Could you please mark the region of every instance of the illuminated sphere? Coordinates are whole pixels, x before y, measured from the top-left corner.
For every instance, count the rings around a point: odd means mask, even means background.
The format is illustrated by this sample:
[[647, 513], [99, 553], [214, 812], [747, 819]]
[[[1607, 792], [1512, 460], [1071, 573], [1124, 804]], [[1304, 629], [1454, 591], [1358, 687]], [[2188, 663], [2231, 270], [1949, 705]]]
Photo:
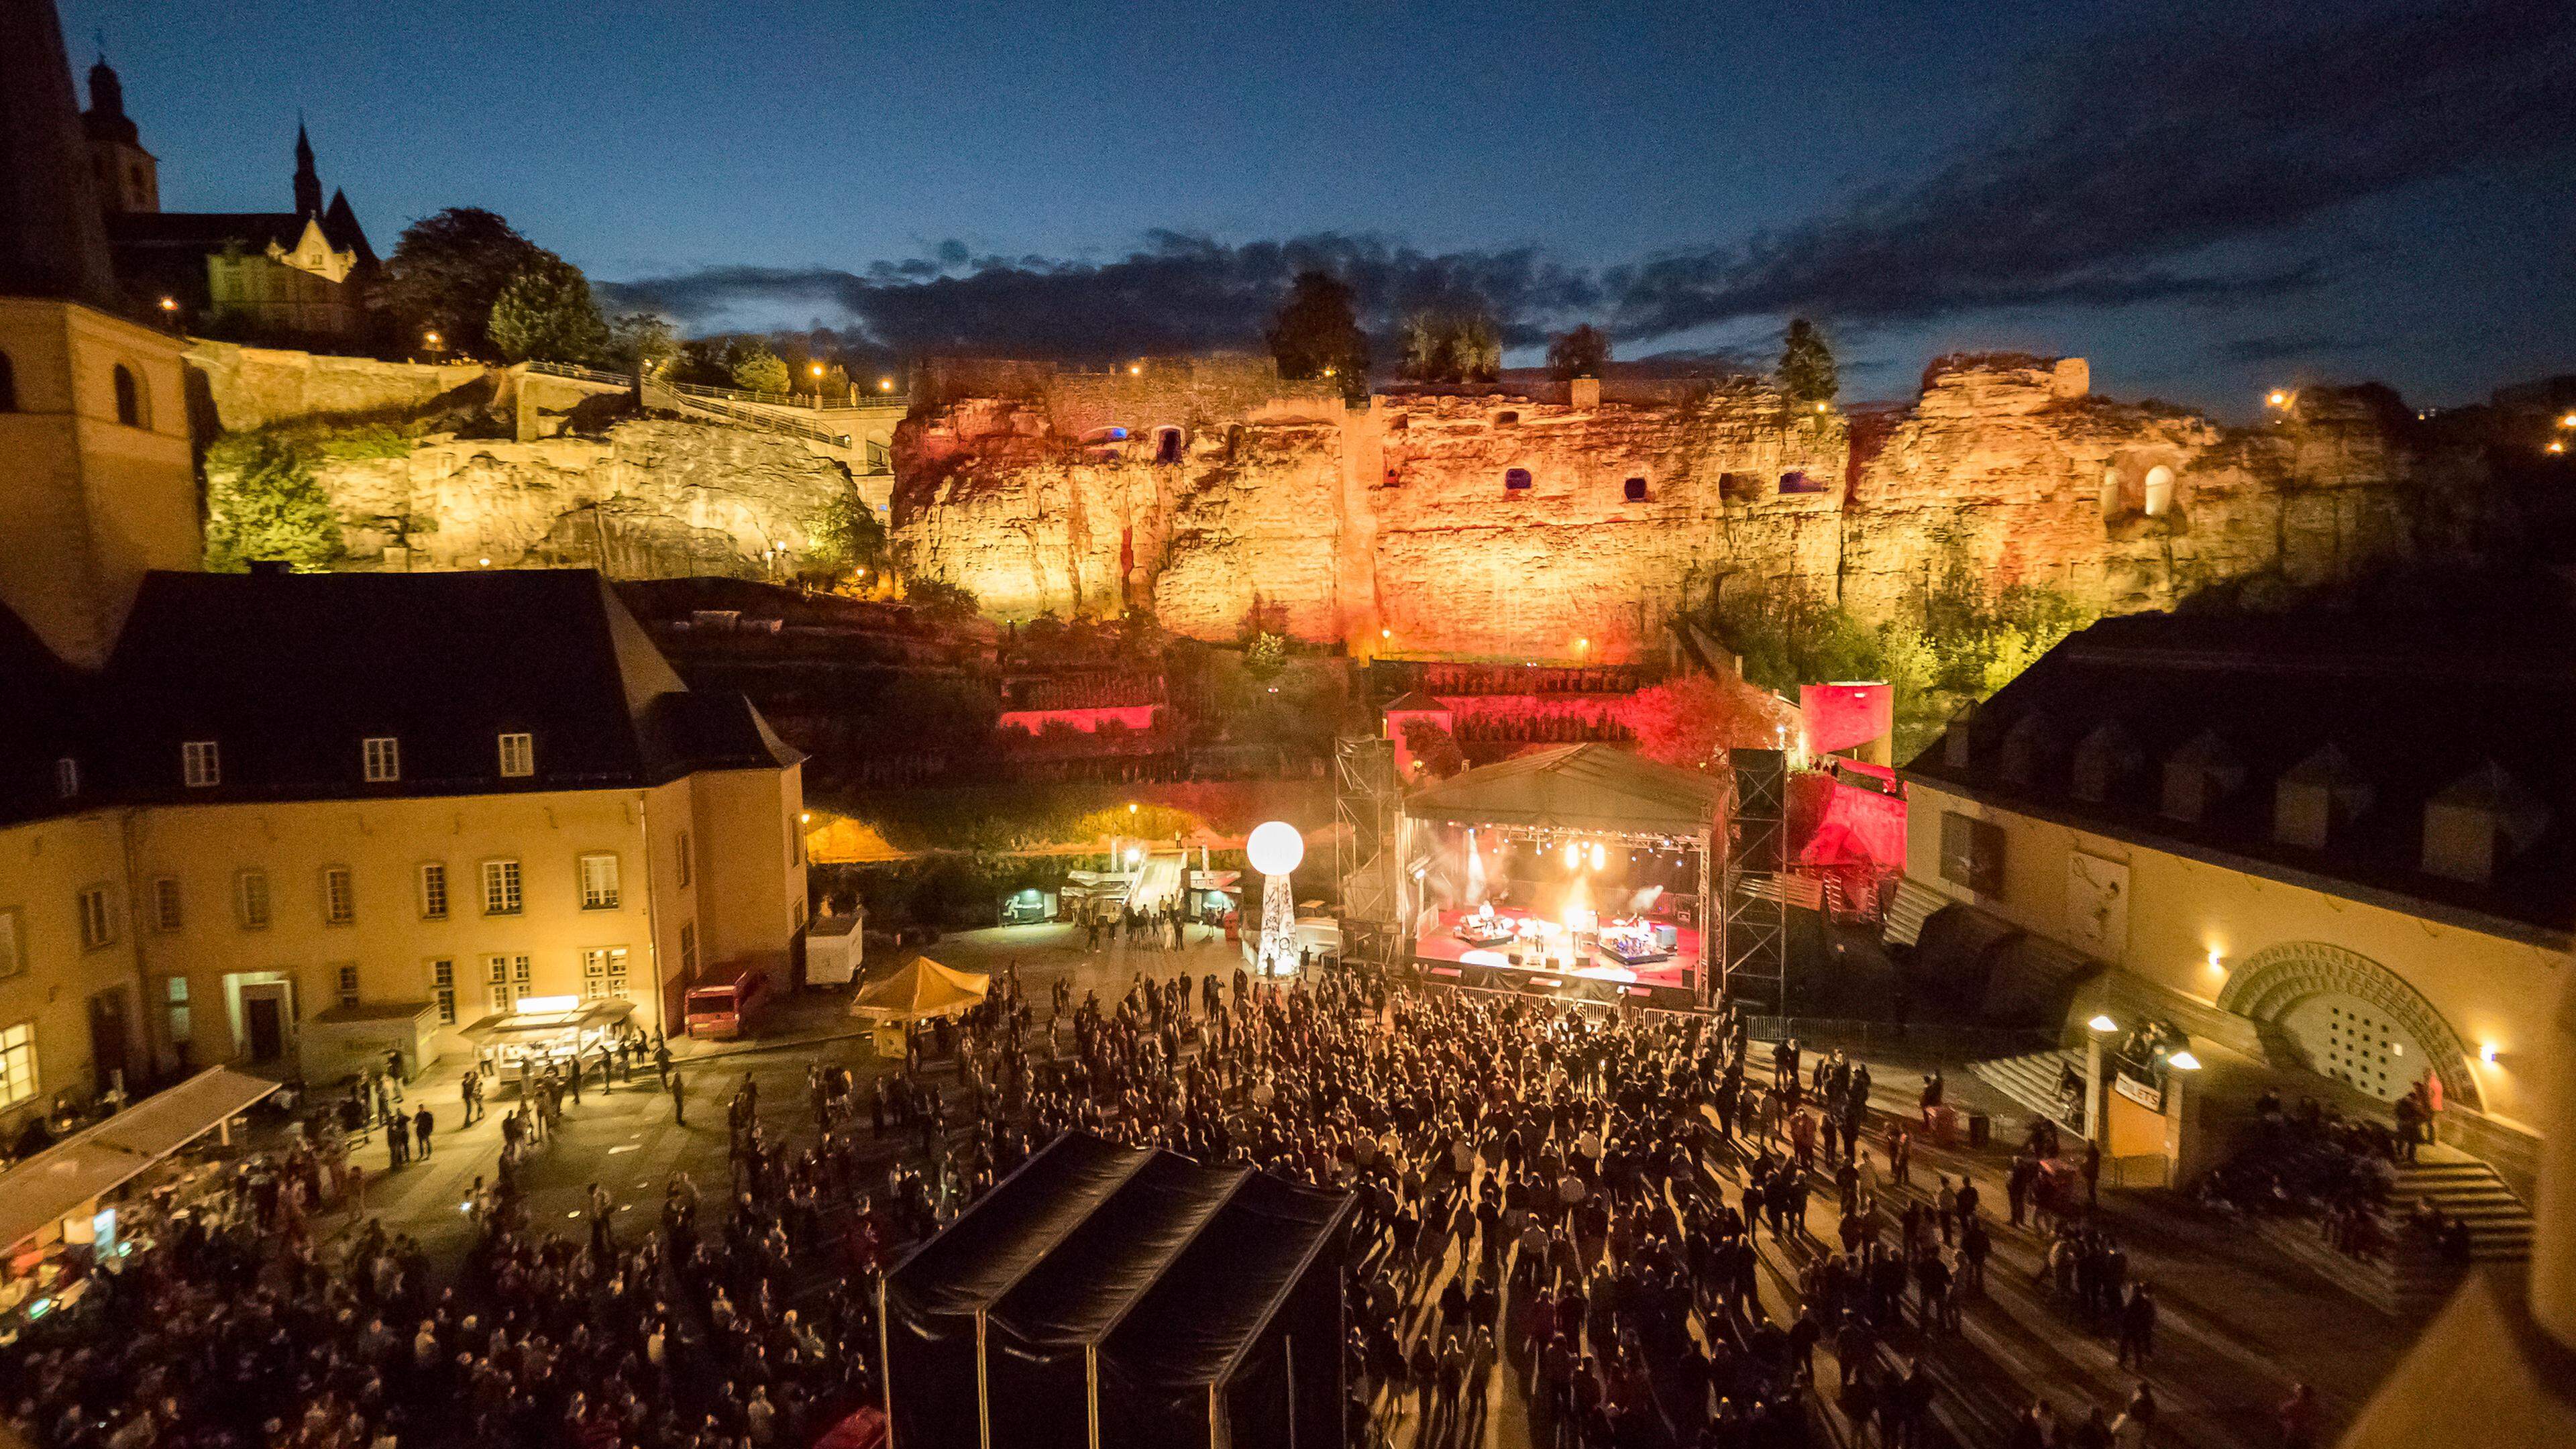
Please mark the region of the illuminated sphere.
[[1304, 850], [1301, 834], [1293, 825], [1273, 820], [1256, 827], [1248, 838], [1246, 846], [1247, 858], [1253, 869], [1266, 876], [1283, 876], [1291, 874], [1302, 861]]

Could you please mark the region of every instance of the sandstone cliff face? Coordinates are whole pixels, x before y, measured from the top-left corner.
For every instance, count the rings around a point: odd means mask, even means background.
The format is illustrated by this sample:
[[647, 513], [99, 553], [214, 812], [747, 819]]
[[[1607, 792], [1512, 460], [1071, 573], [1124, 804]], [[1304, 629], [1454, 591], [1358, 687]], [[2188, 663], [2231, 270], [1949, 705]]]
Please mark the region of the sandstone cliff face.
[[602, 438], [558, 438], [529, 442], [462, 440], [433, 433], [404, 458], [327, 462], [316, 473], [343, 520], [351, 561], [359, 566], [438, 568], [589, 565], [617, 577], [662, 577], [699, 573], [756, 574], [792, 568], [810, 520], [854, 485], [846, 468], [789, 439], [709, 425], [641, 420], [616, 424]]
[[2467, 552], [2497, 521], [2481, 469], [2467, 460], [2410, 456], [2388, 420], [2345, 394], [2302, 398], [2265, 428], [2229, 431], [2193, 414], [2091, 398], [2081, 360], [2004, 359], [1936, 373], [1917, 402], [1856, 444], [1842, 412], [1801, 410], [1764, 386], [1738, 385], [1647, 403], [1382, 395], [1364, 407], [1175, 374], [1051, 385], [1042, 369], [1012, 374], [1009, 399], [957, 395], [917, 413], [897, 439], [896, 537], [914, 568], [961, 583], [1003, 617], [1112, 612], [1150, 599], [1165, 626], [1199, 638], [1233, 638], [1256, 611], [1307, 639], [1344, 641], [1359, 651], [1614, 661], [1654, 648], [1667, 620], [1712, 591], [1795, 584], [1873, 621], [1905, 615], [1946, 572], [1960, 571], [1984, 588], [2044, 584], [2105, 612], [2167, 607], [2204, 586], [2258, 575], [2303, 584], [2343, 577], [2377, 557]]

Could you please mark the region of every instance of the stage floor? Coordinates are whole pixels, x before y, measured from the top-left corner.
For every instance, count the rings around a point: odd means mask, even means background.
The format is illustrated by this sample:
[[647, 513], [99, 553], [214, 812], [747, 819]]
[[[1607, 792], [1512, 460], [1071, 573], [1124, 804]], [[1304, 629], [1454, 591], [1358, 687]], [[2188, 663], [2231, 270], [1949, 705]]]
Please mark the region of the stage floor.
[[[1514, 966], [1506, 948], [1476, 947], [1452, 934], [1458, 923], [1472, 912], [1440, 911], [1436, 930], [1417, 935], [1412, 947], [1419, 960], [1463, 963], [1494, 969], [1513, 970], [1655, 986], [1686, 987], [1692, 983], [1694, 967], [1700, 958], [1700, 931], [1687, 926], [1677, 927], [1677, 945], [1671, 957], [1631, 966], [1596, 947], [1569, 973], [1557, 957], [1544, 964], [1525, 951], [1522, 963]], [[1496, 916], [1513, 920], [1527, 919], [1530, 913], [1506, 908], [1495, 912]]]

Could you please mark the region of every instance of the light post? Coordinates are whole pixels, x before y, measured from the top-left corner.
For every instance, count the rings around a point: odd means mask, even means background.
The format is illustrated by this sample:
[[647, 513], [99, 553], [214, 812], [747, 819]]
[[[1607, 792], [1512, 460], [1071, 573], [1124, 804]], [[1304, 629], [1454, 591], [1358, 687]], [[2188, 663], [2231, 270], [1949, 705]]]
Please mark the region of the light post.
[[2097, 1013], [2087, 1023], [2085, 1085], [2082, 1128], [2084, 1141], [2097, 1143], [2103, 1140], [2099, 1128], [2103, 1091], [2102, 1066], [2102, 1043], [2105, 1037], [2119, 1029], [2117, 1023], [2106, 1014]]
[[825, 374], [825, 365], [818, 360], [808, 365], [814, 388], [814, 407], [819, 412], [823, 406], [822, 393], [822, 381]]
[[1281, 975], [1297, 957], [1291, 872], [1303, 861], [1303, 838], [1293, 825], [1273, 820], [1254, 828], [1246, 842], [1247, 862], [1263, 876], [1261, 932], [1255, 958], [1261, 977]]

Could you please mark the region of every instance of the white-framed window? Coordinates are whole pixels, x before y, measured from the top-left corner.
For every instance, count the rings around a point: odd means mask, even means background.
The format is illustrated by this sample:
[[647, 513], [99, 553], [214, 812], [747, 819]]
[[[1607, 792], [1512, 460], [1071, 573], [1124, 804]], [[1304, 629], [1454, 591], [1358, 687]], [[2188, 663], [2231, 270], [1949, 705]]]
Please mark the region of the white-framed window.
[[398, 781], [401, 777], [399, 741], [397, 737], [365, 737], [362, 741], [362, 758], [365, 781], [369, 783], [386, 783]]
[[503, 777], [525, 777], [533, 775], [533, 735], [528, 733], [503, 733], [498, 736], [498, 747], [500, 772]]
[[627, 948], [621, 946], [586, 949], [582, 954], [583, 968], [583, 995], [586, 1000], [608, 997], [626, 998], [628, 993]]
[[683, 922], [679, 928], [680, 962], [683, 981], [693, 981], [697, 970], [697, 938], [693, 922]]
[[57, 758], [55, 766], [55, 778], [58, 797], [67, 799], [78, 795], [80, 787], [80, 773], [77, 759], [69, 756]]
[[531, 993], [532, 979], [531, 957], [523, 954], [513, 955], [493, 955], [486, 958], [491, 1007], [497, 1011], [511, 1011], [518, 1001]]
[[81, 943], [84, 949], [95, 950], [113, 944], [116, 939], [114, 915], [107, 888], [103, 886], [92, 886], [78, 891], [77, 899]]
[[21, 913], [15, 908], [0, 909], [0, 980], [14, 976], [26, 969]]
[[38, 1094], [39, 1082], [36, 1050], [31, 1021], [0, 1029], [0, 1108], [6, 1108], [32, 1099]]
[[445, 920], [449, 911], [447, 869], [444, 862], [423, 862], [418, 868], [419, 911], [423, 920]]
[[454, 958], [434, 958], [428, 964], [428, 976], [441, 1025], [454, 1025], [457, 1020], [457, 988]]
[[336, 963], [334, 969], [338, 1003], [342, 1006], [356, 1006], [360, 999], [360, 981], [359, 966], [352, 962]]
[[192, 1040], [192, 1011], [190, 982], [186, 976], [172, 976], [165, 981], [165, 1005], [171, 1041], [183, 1044]]
[[610, 910], [618, 908], [621, 899], [619, 858], [615, 853], [584, 853], [578, 860], [581, 907], [586, 910]]
[[183, 782], [189, 788], [213, 787], [220, 783], [220, 764], [218, 743], [214, 741], [189, 741], [182, 744]]
[[183, 897], [180, 880], [173, 876], [159, 876], [152, 883], [153, 923], [155, 931], [166, 934], [181, 931], [184, 923]]
[[483, 909], [485, 915], [516, 915], [522, 909], [522, 887], [520, 861], [514, 859], [485, 860], [482, 867]]
[[351, 925], [354, 921], [354, 883], [352, 870], [349, 866], [334, 865], [323, 867], [320, 878], [323, 921], [327, 925]]
[[238, 923], [245, 929], [264, 929], [270, 924], [270, 899], [269, 884], [264, 872], [255, 868], [237, 872], [235, 883], [235, 900]]
[[676, 846], [677, 868], [677, 885], [682, 888], [688, 887], [692, 880], [692, 839], [690, 831], [684, 829], [678, 832]]

